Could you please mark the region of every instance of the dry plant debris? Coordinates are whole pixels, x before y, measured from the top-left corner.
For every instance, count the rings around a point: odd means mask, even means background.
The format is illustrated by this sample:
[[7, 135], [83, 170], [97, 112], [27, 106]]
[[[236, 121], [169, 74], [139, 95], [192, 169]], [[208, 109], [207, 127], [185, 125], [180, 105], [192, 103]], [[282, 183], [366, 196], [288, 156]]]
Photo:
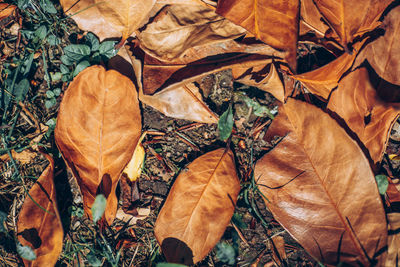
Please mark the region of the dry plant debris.
[[[2, 112], [0, 153], [3, 175], [1, 188], [1, 207], [13, 207], [8, 215], [1, 211], [0, 234], [13, 241], [21, 259], [14, 260], [26, 266], [53, 266], [57, 264], [105, 266], [137, 265], [149, 266], [214, 265], [215, 259], [218, 266], [240, 264], [255, 266], [289, 265], [299, 250], [298, 242], [310, 256], [303, 256], [304, 262], [324, 265], [367, 266], [397, 266], [400, 262], [398, 228], [400, 221], [400, 193], [396, 185], [400, 172], [398, 140], [391, 133], [400, 113], [399, 46], [400, 9], [398, 1], [268, 0], [125, 0], [111, 1], [89, 0], [61, 0], [59, 7], [48, 0], [34, 1], [11, 1], [0, 2], [0, 26], [4, 29], [0, 43], [1, 75], [0, 108]], [[57, 38], [68, 28], [64, 19], [56, 20], [62, 10], [77, 23], [75, 44], [66, 45]], [[38, 179], [27, 179], [22, 166], [42, 166], [37, 157], [43, 150], [49, 163]], [[262, 239], [258, 253], [243, 263], [242, 256], [254, 246], [247, 230], [261, 233]], [[73, 186], [74, 204], [62, 203], [57, 195], [64, 194], [66, 184]], [[304, 58], [318, 58], [322, 50], [331, 62], [304, 64]], [[62, 186], [61, 178], [68, 167], [71, 180]], [[47, 112], [46, 127], [34, 117]], [[41, 93], [46, 96], [45, 106], [35, 105]], [[29, 14], [29, 20], [41, 22], [36, 28], [22, 19]], [[228, 232], [232, 235], [230, 243], [223, 241]], [[83, 219], [69, 221], [72, 214]], [[26, 196], [19, 205], [16, 196]], [[22, 30], [25, 24], [35, 31]], [[24, 51], [18, 60], [17, 49]], [[239, 213], [241, 208], [252, 211]], [[10, 184], [20, 185], [10, 190]]]

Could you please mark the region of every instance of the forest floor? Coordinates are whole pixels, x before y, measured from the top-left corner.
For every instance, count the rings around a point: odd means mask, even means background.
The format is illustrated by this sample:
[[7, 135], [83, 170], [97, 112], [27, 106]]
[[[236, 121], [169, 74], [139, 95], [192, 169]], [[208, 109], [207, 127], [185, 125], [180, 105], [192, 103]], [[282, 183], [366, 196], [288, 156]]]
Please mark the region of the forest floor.
[[[79, 42], [84, 34], [71, 19], [66, 18], [57, 4], [57, 13], [48, 16], [50, 23], [44, 24], [34, 9], [18, 11], [13, 15], [0, 21], [0, 87], [16, 73], [20, 65], [30, 68], [26, 76], [30, 84], [23, 101], [11, 101], [8, 108], [0, 107], [2, 138], [0, 148], [0, 211], [7, 214], [5, 224], [8, 234], [0, 232], [0, 266], [20, 266], [22, 262], [17, 253], [14, 237], [15, 224], [27, 190], [40, 175], [47, 165], [46, 159], [34, 150], [34, 144], [38, 144], [55, 158], [56, 166], [56, 182], [59, 207], [65, 232], [63, 251], [58, 261], [58, 266], [85, 266], [89, 265], [116, 266], [152, 266], [165, 261], [153, 233], [153, 229], [157, 215], [179, 171], [205, 152], [227, 146], [219, 138], [216, 125], [196, 123], [191, 121], [169, 118], [148, 106], [142, 105], [143, 131], [149, 131], [142, 143], [145, 149], [146, 157], [142, 174], [135, 185], [123, 180], [116, 192], [121, 196], [121, 205], [128, 205], [134, 220], [128, 222], [118, 219], [100, 235], [96, 233], [92, 223], [83, 213], [81, 194], [75, 180], [67, 169], [55, 144], [53, 132], [60, 102], [69, 82], [61, 79], [60, 72], [61, 56], [66, 45]], [[235, 266], [314, 266], [318, 265], [274, 219], [258, 193], [251, 189], [253, 163], [275, 146], [262, 139], [271, 120], [267, 117], [256, 117], [245, 103], [233, 101], [235, 128], [230, 145], [235, 152], [237, 167], [242, 187], [235, 213], [220, 242], [224, 246], [217, 246], [198, 266], [227, 266], [226, 246], [232, 247], [235, 252]], [[223, 71], [197, 81], [206, 102], [215, 113], [220, 115], [227, 109], [230, 99], [235, 99], [235, 92], [244, 91], [249, 98], [275, 111], [274, 97], [253, 87], [248, 87], [233, 82], [230, 71]], [[302, 72], [326, 64], [326, 54], [310, 49], [300, 61]], [[53, 22], [55, 40], [41, 40], [36, 25], [38, 21], [50, 29]], [[382, 168], [389, 169], [395, 177], [399, 177], [399, 163], [386, 159]], [[399, 149], [399, 138], [393, 137], [387, 149], [389, 154]], [[19, 156], [15, 162], [5, 159], [11, 150], [25, 153], [24, 157]], [[123, 203], [123, 194], [128, 194], [134, 199], [134, 203]], [[26, 178], [24, 185], [16, 177], [16, 171]], [[94, 254], [88, 247], [95, 247], [99, 252]], [[393, 136], [400, 134], [393, 130]]]

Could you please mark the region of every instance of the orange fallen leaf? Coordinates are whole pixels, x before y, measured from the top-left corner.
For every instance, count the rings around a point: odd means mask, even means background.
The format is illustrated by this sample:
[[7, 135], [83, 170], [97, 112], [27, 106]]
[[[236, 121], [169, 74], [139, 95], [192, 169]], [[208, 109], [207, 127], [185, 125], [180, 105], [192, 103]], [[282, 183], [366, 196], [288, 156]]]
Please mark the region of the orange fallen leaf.
[[395, 7], [385, 18], [382, 26], [385, 30], [385, 34], [376, 40], [367, 45], [360, 54], [360, 58], [362, 62], [366, 58], [378, 75], [388, 82], [398, 85], [400, 85], [400, 67], [398, 55], [400, 54], [400, 37], [398, 33], [400, 29], [400, 7]]
[[0, 21], [12, 15], [17, 6], [6, 3], [0, 3]]
[[32, 248], [36, 255], [36, 259], [32, 261], [24, 260], [25, 266], [54, 266], [62, 250], [64, 233], [57, 205], [54, 181], [54, 162], [52, 157], [45, 155], [50, 164], [43, 172], [39, 178], [29, 191], [30, 197], [26, 196], [25, 200], [19, 215], [17, 224], [18, 234], [18, 239], [23, 246], [28, 246]]
[[92, 66], [84, 70], [75, 78], [66, 91], [60, 106], [55, 133], [56, 142], [67, 164], [71, 169], [80, 186], [83, 198], [85, 212], [91, 216], [91, 207], [97, 194], [104, 194], [107, 199], [107, 206], [105, 212], [105, 217], [108, 223], [111, 224], [117, 211], [117, 199], [115, 195], [115, 190], [122, 171], [131, 158], [141, 133], [141, 116], [135, 86], [128, 78], [113, 70], [107, 71], [99, 66]]
[[277, 1], [259, 0], [219, 0], [216, 12], [237, 24], [243, 27], [255, 35], [256, 38], [277, 49], [288, 51], [287, 60], [292, 69], [296, 71], [296, 58], [299, 12], [300, 4], [298, 0]]
[[156, 1], [157, 0], [116, 0], [112, 1], [94, 0], [82, 0], [78, 1], [74, 0], [61, 0], [60, 2], [63, 7], [66, 14], [71, 16], [82, 30], [94, 32], [101, 40], [108, 38], [117, 38], [122, 37], [123, 41], [130, 36], [144, 23], [148, 16]]
[[267, 134], [271, 139], [277, 133], [284, 137], [275, 148], [264, 156], [256, 163], [254, 176], [261, 191], [265, 197], [265, 202], [277, 221], [314, 257], [323, 263], [337, 265], [338, 249], [340, 244], [340, 256], [339, 260], [346, 264], [354, 265], [358, 262], [368, 267], [370, 263], [364, 251], [368, 254], [368, 258], [373, 258], [375, 252], [385, 247], [387, 243], [387, 231], [385, 214], [374, 176], [367, 159], [355, 141], [351, 139], [340, 125], [326, 113], [314, 106], [298, 100], [290, 99], [279, 110], [279, 114], [273, 121]]
[[[156, 109], [165, 115], [174, 118], [192, 120], [197, 122], [210, 123], [218, 123], [218, 116], [211, 111], [202, 99], [202, 95], [196, 85], [192, 83], [170, 87], [150, 96], [150, 95], [139, 94], [140, 101]], [[177, 105], [172, 103], [177, 102]]]
[[355, 52], [354, 50], [352, 54], [346, 53], [342, 55], [333, 61], [324, 66], [312, 71], [305, 73], [297, 75], [291, 76], [295, 79], [299, 81], [312, 93], [322, 97], [323, 99], [327, 100], [332, 90], [337, 87], [339, 81], [345, 72], [349, 70], [353, 64], [359, 50], [365, 42], [363, 41], [361, 42], [357, 42], [354, 46]]
[[390, 130], [395, 122], [399, 114], [399, 110], [387, 104], [380, 100], [371, 81], [366, 68], [362, 67], [350, 73], [340, 81], [337, 89], [332, 94], [328, 104], [327, 108], [337, 114], [346, 122], [348, 127], [354, 132], [369, 151], [370, 156], [375, 163], [381, 161], [390, 134]]
[[187, 50], [195, 47], [208, 45], [212, 43], [219, 43], [242, 36], [246, 30], [238, 26], [216, 14], [213, 9], [204, 4], [199, 3], [198, 5], [173, 5], [165, 7], [154, 19], [154, 21], [148, 24], [145, 29], [138, 34], [141, 48], [150, 55], [161, 60], [175, 60], [183, 56]]
[[381, 1], [371, 0], [362, 1], [354, 0], [343, 0], [339, 1], [335, 0], [314, 0], [314, 2], [325, 19], [330, 26], [339, 37], [342, 45], [346, 50], [348, 44], [352, 42], [354, 38], [374, 29], [381, 23], [378, 20], [385, 9], [393, 0], [379, 0]]
[[[165, 66], [161, 65], [152, 67], [150, 72], [148, 68], [146, 75], [142, 74], [143, 69], [145, 69], [146, 65], [142, 66], [143, 61], [137, 58], [135, 54], [135, 48], [131, 48], [127, 47], [134, 71], [139, 89], [139, 99], [144, 103], [158, 110], [168, 116], [181, 119], [184, 119], [207, 123], [216, 123], [218, 119], [216, 115], [212, 113], [203, 101], [197, 87], [191, 83], [209, 74], [238, 66], [245, 67], [270, 62], [272, 61], [268, 56], [256, 55], [237, 55], [221, 60], [206, 60], [182, 66]], [[147, 79], [152, 84], [152, 88], [160, 91], [152, 95], [147, 95], [145, 89]], [[155, 86], [153, 77], [160, 78], [165, 81], [162, 83], [157, 81]], [[164, 73], [166, 77], [162, 77]]]
[[204, 258], [216, 244], [219, 241], [231, 219], [240, 188], [239, 180], [237, 175], [233, 153], [229, 150], [222, 149], [218, 149], [201, 156], [188, 165], [187, 170], [180, 173], [172, 187], [165, 203], [157, 219], [155, 226], [155, 235], [159, 243], [164, 254], [169, 262], [182, 263], [187, 265], [196, 263]]

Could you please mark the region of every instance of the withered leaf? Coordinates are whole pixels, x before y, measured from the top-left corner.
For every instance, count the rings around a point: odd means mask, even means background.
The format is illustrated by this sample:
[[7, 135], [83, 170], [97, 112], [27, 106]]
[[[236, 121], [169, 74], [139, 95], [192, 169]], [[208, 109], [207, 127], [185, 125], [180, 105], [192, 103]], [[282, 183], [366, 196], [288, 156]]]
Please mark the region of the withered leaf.
[[396, 7], [386, 16], [383, 22], [383, 26], [385, 30], [385, 35], [367, 45], [360, 55], [361, 58], [366, 58], [378, 75], [388, 82], [395, 84], [400, 85], [400, 65], [399, 61], [400, 47], [400, 37], [399, 33], [400, 27], [400, 7]]
[[218, 149], [201, 156], [188, 165], [188, 169], [181, 172], [172, 187], [165, 203], [157, 219], [155, 226], [155, 234], [164, 254], [169, 262], [188, 264], [193, 264], [203, 259], [217, 243], [223, 234], [233, 214], [236, 201], [240, 188], [239, 180], [237, 174], [233, 154], [230, 150]]
[[26, 196], [25, 200], [19, 215], [17, 224], [18, 234], [18, 239], [23, 246], [28, 246], [32, 248], [36, 255], [36, 259], [32, 261], [24, 260], [25, 266], [54, 266], [62, 250], [64, 233], [57, 205], [54, 181], [54, 161], [50, 156], [45, 155], [50, 164], [43, 172], [39, 178], [29, 191], [30, 197]]
[[111, 225], [117, 210], [117, 199], [115, 195], [115, 190], [120, 176], [125, 166], [130, 160], [141, 133], [141, 116], [135, 86], [128, 78], [113, 70], [107, 71], [99, 66], [92, 66], [81, 72], [71, 83], [66, 91], [60, 106], [55, 133], [55, 140], [67, 164], [71, 169], [80, 186], [83, 197], [85, 212], [91, 216], [91, 207], [97, 194], [104, 194], [108, 200], [105, 214], [106, 221]]
[[121, 37], [125, 40], [139, 28], [147, 18], [156, 1], [157, 0], [117, 0], [111, 1], [89, 0], [82, 0], [78, 1], [74, 0], [59, 0], [62, 6], [67, 15], [71, 15], [78, 25], [80, 29], [93, 32], [102, 40], [108, 38], [117, 38]]
[[378, 20], [384, 10], [393, 0], [368, 0], [364, 1], [352, 0], [314, 0], [319, 10], [333, 30], [339, 36], [342, 46], [347, 49], [347, 45], [353, 41], [355, 37], [359, 36], [377, 27], [380, 23]]
[[191, 120], [206, 123], [218, 123], [218, 116], [211, 111], [202, 99], [202, 96], [197, 87], [192, 83], [188, 83], [181, 85], [173, 86], [163, 90], [153, 95], [149, 95], [139, 94], [140, 101], [156, 109], [165, 115], [173, 118]]
[[312, 71], [305, 73], [292, 76], [295, 79], [299, 81], [312, 93], [318, 95], [327, 100], [332, 90], [338, 86], [338, 83], [341, 78], [351, 67], [356, 57], [359, 50], [364, 43], [364, 41], [354, 44], [354, 49], [353, 54], [345, 53], [333, 61], [324, 66]]
[[340, 81], [337, 89], [333, 92], [328, 104], [328, 109], [339, 115], [346, 123], [349, 128], [354, 132], [369, 151], [370, 156], [374, 162], [379, 162], [382, 158], [390, 132], [391, 128], [395, 122], [399, 114], [399, 110], [394, 108], [380, 100], [373, 85], [370, 80], [367, 69], [363, 67], [350, 73]]
[[338, 249], [340, 244], [340, 261], [355, 266], [357, 261], [366, 266], [370, 265], [364, 251], [373, 259], [375, 252], [386, 246], [387, 238], [386, 220], [380, 196], [368, 161], [355, 141], [350, 138], [334, 119], [316, 107], [298, 100], [289, 99], [270, 126], [272, 133], [267, 134], [283, 133], [284, 137], [276, 147], [257, 162], [255, 169], [255, 178], [259, 187], [265, 198], [265, 203], [274, 216], [291, 235], [314, 257], [323, 263], [337, 265]]
[[219, 0], [216, 12], [237, 24], [243, 27], [255, 35], [256, 38], [277, 49], [283, 50], [288, 52], [287, 60], [294, 71], [296, 68], [296, 54], [299, 16], [299, 11], [300, 5], [299, 0], [278, 1], [260, 0]]
[[173, 5], [165, 7], [155, 18], [153, 22], [149, 23], [143, 31], [138, 34], [138, 38], [140, 42], [140, 46], [149, 54], [161, 60], [175, 60], [183, 55], [188, 49], [213, 43], [218, 43], [244, 35], [245, 29], [236, 25], [220, 16], [215, 13], [213, 9], [204, 4], [196, 5]]

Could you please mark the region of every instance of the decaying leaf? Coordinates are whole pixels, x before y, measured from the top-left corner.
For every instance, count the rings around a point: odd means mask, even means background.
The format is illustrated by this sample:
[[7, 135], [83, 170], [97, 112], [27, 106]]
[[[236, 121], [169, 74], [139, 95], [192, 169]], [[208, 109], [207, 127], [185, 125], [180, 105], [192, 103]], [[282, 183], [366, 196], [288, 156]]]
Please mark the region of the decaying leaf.
[[[142, 61], [135, 57], [131, 50], [128, 46], [127, 50], [131, 60], [139, 88], [139, 97], [142, 102], [156, 109], [166, 115], [175, 118], [191, 120], [208, 123], [216, 123], [218, 120], [217, 116], [213, 114], [203, 101], [200, 93], [193, 82], [209, 74], [239, 66], [242, 68], [251, 68], [249, 66], [271, 62], [270, 58], [266, 56], [250, 55], [240, 55], [229, 57], [223, 60], [206, 60], [182, 66], [170, 66], [156, 65], [146, 69], [146, 64], [142, 69]], [[145, 88], [148, 80], [152, 83], [152, 88], [161, 90], [153, 95], [146, 95], [153, 92], [155, 91], [146, 92]], [[162, 77], [161, 81], [157, 81], [156, 86], [154, 86], [154, 76], [159, 79], [164, 73], [166, 77]], [[142, 74], [142, 70], [147, 70], [146, 75]]]
[[143, 220], [150, 215], [151, 210], [150, 207], [145, 207], [147, 208], [138, 208], [137, 210], [137, 214], [135, 215], [125, 213], [123, 209], [118, 209], [116, 216], [116, 218], [126, 223], [129, 223], [129, 225], [136, 225], [136, 222], [139, 220]]
[[202, 99], [202, 97], [196, 85], [192, 83], [187, 83], [187, 84], [170, 87], [159, 92], [153, 95], [148, 95], [140, 94], [140, 101], [156, 109], [165, 115], [174, 118], [190, 120], [206, 123], [218, 123], [218, 116], [211, 111]]
[[67, 164], [71, 169], [81, 188], [86, 213], [91, 214], [91, 207], [97, 194], [104, 194], [107, 199], [107, 207], [105, 213], [105, 217], [108, 223], [111, 224], [117, 211], [117, 199], [115, 195], [115, 190], [120, 176], [125, 166], [130, 160], [141, 133], [141, 116], [135, 87], [131, 81], [126, 77], [113, 70], [107, 71], [98, 65], [87, 68], [78, 75], [69, 86], [60, 105], [55, 132], [56, 142]]
[[347, 49], [347, 45], [353, 41], [355, 37], [359, 36], [368, 31], [375, 29], [380, 23], [378, 20], [385, 9], [393, 0], [368, 0], [364, 1], [352, 0], [314, 0], [321, 14], [323, 15], [327, 22], [339, 37], [343, 47]]
[[235, 205], [240, 188], [239, 181], [237, 175], [233, 154], [230, 150], [218, 149], [201, 156], [188, 165], [188, 169], [180, 173], [172, 187], [164, 205], [160, 212], [155, 225], [155, 234], [164, 254], [169, 262], [188, 264], [193, 264], [203, 259], [216, 244], [220, 239], [233, 214]]
[[400, 47], [400, 37], [399, 33], [400, 29], [400, 7], [395, 7], [385, 18], [383, 24], [385, 31], [385, 35], [367, 45], [360, 55], [361, 58], [366, 58], [378, 75], [388, 82], [395, 84], [400, 85], [400, 65], [399, 61]]
[[265, 203], [274, 216], [291, 235], [314, 257], [324, 263], [336, 265], [338, 260], [351, 265], [355, 265], [359, 262], [366, 267], [370, 265], [364, 249], [370, 259], [374, 257], [374, 253], [386, 246], [387, 242], [387, 234], [385, 214], [373, 174], [368, 161], [355, 141], [350, 138], [334, 119], [316, 107], [298, 100], [289, 99], [271, 125], [267, 134], [271, 138], [277, 133], [284, 137], [276, 147], [257, 162], [255, 169], [255, 178], [259, 187], [265, 198]]
[[243, 35], [245, 31], [242, 27], [238, 26], [216, 14], [213, 9], [204, 4], [192, 5], [180, 5], [173, 5], [165, 7], [156, 17], [152, 23], [148, 24], [144, 30], [137, 35], [140, 42], [140, 46], [149, 54], [161, 60], [175, 60], [183, 55], [187, 50], [195, 47], [208, 45], [212, 43], [219, 43], [224, 42], [229, 39], [233, 39]]
[[17, 236], [20, 243], [24, 246], [30, 246], [36, 255], [36, 259], [32, 261], [24, 260], [25, 266], [54, 266], [62, 250], [64, 233], [56, 201], [56, 194], [54, 182], [54, 162], [52, 157], [45, 155], [50, 164], [43, 172], [39, 178], [29, 191], [30, 197], [26, 196], [25, 200], [19, 215], [17, 226], [18, 232]]
[[277, 71], [274, 63], [269, 64], [264, 64], [257, 66], [253, 66], [250, 68], [244, 68], [244, 69], [239, 66], [232, 69], [232, 73], [235, 80], [236, 81], [247, 85], [256, 87], [262, 90], [271, 94], [276, 98], [283, 103], [285, 100], [285, 89]]
[[296, 55], [298, 28], [299, 12], [300, 5], [299, 0], [276, 1], [260, 0], [220, 0], [216, 12], [237, 24], [243, 27], [255, 35], [256, 38], [277, 49], [283, 50], [288, 52], [287, 60], [292, 69], [296, 70]]
[[17, 6], [6, 3], [0, 3], [0, 21], [12, 15]]
[[272, 257], [275, 263], [279, 266], [284, 265], [284, 263], [283, 263], [286, 259], [287, 257], [285, 249], [285, 241], [283, 237], [284, 236], [278, 235], [271, 237], [271, 245], [270, 249], [272, 253]]
[[102, 40], [108, 38], [120, 38], [126, 39], [131, 35], [141, 26], [155, 4], [156, 0], [116, 0], [112, 1], [90, 0], [82, 0], [78, 1], [74, 0], [59, 0], [66, 14], [72, 16], [78, 25], [80, 29], [93, 32]]
[[388, 238], [388, 254], [384, 266], [387, 267], [399, 266], [400, 264], [400, 236], [399, 232], [400, 226], [400, 213], [389, 213], [388, 215], [387, 213], [388, 223], [388, 231], [389, 229]]
[[332, 90], [338, 86], [338, 83], [344, 73], [350, 69], [354, 61], [359, 50], [365, 42], [357, 42], [354, 46], [354, 50], [352, 54], [346, 53], [342, 55], [333, 61], [322, 67], [312, 71], [306, 73], [293, 76], [292, 77], [300, 82], [312, 93], [320, 96], [324, 99], [328, 99], [329, 96]]
[[336, 113], [346, 122], [348, 127], [358, 136], [368, 150], [370, 155], [374, 162], [379, 162], [382, 158], [389, 136], [391, 128], [395, 122], [399, 114], [399, 110], [394, 108], [380, 100], [376, 93], [374, 86], [370, 80], [367, 69], [363, 67], [355, 70], [341, 80], [337, 89], [333, 92], [328, 104], [328, 109]]

